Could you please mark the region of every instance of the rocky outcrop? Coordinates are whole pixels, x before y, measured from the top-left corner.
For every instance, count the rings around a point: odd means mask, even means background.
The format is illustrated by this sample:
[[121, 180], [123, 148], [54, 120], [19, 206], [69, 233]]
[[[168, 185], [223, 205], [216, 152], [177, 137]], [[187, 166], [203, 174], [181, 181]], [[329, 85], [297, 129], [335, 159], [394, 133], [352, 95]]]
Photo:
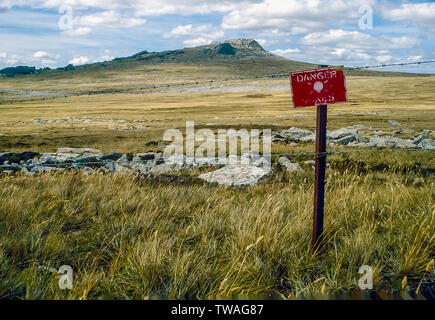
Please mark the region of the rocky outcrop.
[[203, 174], [199, 176], [199, 178], [211, 183], [217, 183], [223, 185], [232, 186], [253, 185], [257, 184], [260, 179], [267, 175], [270, 171], [270, 169], [249, 165], [245, 166], [240, 165], [234, 166], [230, 165], [212, 172]]
[[[213, 166], [221, 169], [200, 176], [202, 180], [228, 185], [250, 185], [255, 184], [271, 170], [269, 161], [267, 161], [257, 153], [253, 152], [242, 156], [229, 157], [229, 164], [225, 167], [214, 158], [189, 158], [183, 155], [174, 155], [165, 161], [161, 153], [152, 152], [132, 154], [111, 153], [105, 154], [95, 148], [75, 148], [66, 147], [58, 148], [56, 153], [14, 152], [0, 153], [0, 172], [12, 173], [20, 171], [28, 176], [43, 172], [71, 170], [83, 170], [84, 173], [89, 174], [100, 172], [107, 173], [127, 173], [160, 174], [172, 171], [183, 170], [206, 166]], [[372, 148], [376, 147], [397, 148], [405, 148], [435, 150], [435, 141], [432, 137], [432, 131], [424, 130], [414, 137], [407, 139], [386, 135], [380, 131], [372, 131], [370, 135], [362, 135], [358, 130], [366, 130], [361, 126], [352, 126], [327, 132], [327, 138], [330, 145], [354, 148]], [[315, 141], [315, 132], [293, 127], [279, 132], [274, 132], [272, 141], [277, 141], [293, 144]], [[301, 166], [285, 157], [279, 157], [277, 163], [289, 172], [303, 172]]]
[[[329, 145], [334, 146], [357, 147], [367, 148], [372, 147], [410, 148], [434, 149], [433, 148], [435, 141], [428, 136], [433, 132], [429, 130], [424, 130], [414, 138], [408, 139], [399, 138], [391, 136], [381, 136], [385, 133], [379, 130], [372, 131], [370, 136], [364, 136], [358, 131], [367, 129], [369, 128], [359, 125], [356, 125], [332, 131], [327, 131], [327, 140]], [[296, 142], [315, 142], [316, 138], [316, 133], [313, 131], [292, 127], [278, 132], [274, 132], [272, 140], [274, 142], [283, 142], [287, 143]], [[408, 129], [404, 129], [397, 134], [406, 133], [414, 132]]]
[[292, 161], [285, 157], [279, 157], [278, 162], [279, 165], [284, 168], [289, 172], [302, 172], [304, 171], [298, 163]]

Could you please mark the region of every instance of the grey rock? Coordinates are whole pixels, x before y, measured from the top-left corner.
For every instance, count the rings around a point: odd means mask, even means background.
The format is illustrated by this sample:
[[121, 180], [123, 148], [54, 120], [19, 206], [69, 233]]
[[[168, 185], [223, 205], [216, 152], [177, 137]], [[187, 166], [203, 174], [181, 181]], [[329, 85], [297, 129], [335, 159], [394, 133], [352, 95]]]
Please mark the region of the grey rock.
[[328, 132], [327, 134], [327, 138], [332, 139], [340, 139], [344, 137], [350, 136], [354, 136], [359, 132], [355, 129], [342, 128], [337, 130]]
[[49, 166], [37, 165], [31, 168], [31, 172], [37, 173], [46, 172], [57, 171], [61, 171], [65, 169], [52, 167]]
[[355, 138], [356, 138], [356, 142], [361, 143], [368, 143], [370, 141], [369, 138], [367, 138], [363, 136], [358, 133], [356, 133]]
[[393, 131], [393, 134], [401, 134], [412, 133], [415, 131], [411, 129], [400, 129], [398, 130]]
[[25, 174], [27, 176], [33, 176], [37, 173], [35, 172], [28, 171], [28, 169], [24, 167], [21, 169], [21, 173]]
[[303, 142], [315, 142], [316, 140], [316, 135], [317, 134], [313, 133], [307, 136], [301, 137], [299, 140]]
[[385, 136], [387, 137], [371, 137], [369, 143], [375, 143], [375, 146], [380, 147], [384, 147], [403, 148], [411, 148], [415, 147], [414, 143], [412, 141], [404, 139], [397, 138], [389, 136]]
[[259, 180], [271, 171], [260, 167], [252, 166], [227, 166], [225, 167], [209, 173], [201, 174], [199, 178], [211, 183], [217, 183], [223, 185], [234, 186], [249, 185], [253, 185], [257, 184]]
[[108, 161], [106, 160], [103, 166], [100, 168], [103, 172], [108, 173], [114, 173], [116, 169], [115, 168], [115, 162], [113, 161]]
[[393, 120], [388, 120], [388, 124], [391, 126], [400, 126], [401, 124], [400, 122]]
[[134, 130], [134, 127], [132, 126], [125, 125], [121, 127], [121, 130]]
[[119, 159], [124, 155], [120, 153], [109, 153], [111, 154], [107, 154], [100, 157], [100, 160], [104, 161], [105, 160], [111, 160], [115, 161]]
[[363, 125], [358, 124], [354, 125], [346, 127], [347, 129], [351, 129], [362, 130], [371, 129], [371, 127], [364, 126], [364, 125]]
[[334, 145], [341, 145], [345, 146], [352, 142], [356, 140], [356, 135], [347, 135], [335, 140], [329, 141], [329, 144]]
[[158, 159], [160, 157], [155, 153], [149, 152], [151, 153], [143, 153], [135, 154], [135, 158], [137, 158], [142, 161]]
[[304, 171], [298, 163], [295, 163], [285, 157], [280, 157], [278, 160], [279, 165], [280, 165], [285, 168], [288, 172], [302, 172]]
[[428, 138], [428, 137], [431, 132], [430, 130], [423, 130], [421, 133], [412, 140], [414, 144], [418, 145], [419, 144], [424, 140]]
[[431, 139], [423, 139], [418, 145], [420, 148], [425, 149], [435, 150], [435, 140]]
[[[59, 163], [59, 160], [57, 158], [57, 154], [53, 153], [43, 153], [39, 159], [33, 162], [36, 164], [55, 164]], [[76, 156], [75, 154], [74, 157]]]
[[121, 166], [122, 166], [128, 163], [129, 162], [127, 158], [127, 156], [125, 153], [123, 156], [116, 161], [116, 165]]
[[139, 162], [135, 162], [130, 165], [131, 170], [142, 173], [146, 173], [149, 172], [150, 168], [150, 167], [145, 164]]
[[292, 128], [286, 129], [281, 131], [280, 134], [282, 137], [297, 140], [301, 140], [301, 138], [309, 136], [311, 136], [315, 133], [313, 131], [307, 130], [302, 129], [294, 127], [290, 127]]
[[131, 173], [132, 171], [131, 169], [121, 164], [117, 163], [115, 163], [114, 166], [114, 171], [112, 172], [119, 173]]
[[381, 130], [376, 130], [372, 132], [371, 131], [371, 135], [378, 136], [382, 135], [385, 133]]
[[165, 163], [159, 165], [157, 165], [150, 168], [149, 172], [154, 173], [162, 173], [172, 171], [174, 170], [171, 166]]

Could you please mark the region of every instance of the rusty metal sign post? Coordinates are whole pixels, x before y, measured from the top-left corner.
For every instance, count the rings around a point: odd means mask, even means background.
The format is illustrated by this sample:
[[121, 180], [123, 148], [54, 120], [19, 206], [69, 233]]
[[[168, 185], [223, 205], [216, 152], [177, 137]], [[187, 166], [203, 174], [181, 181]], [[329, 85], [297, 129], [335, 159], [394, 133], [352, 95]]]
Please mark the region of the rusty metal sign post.
[[327, 122], [327, 104], [331, 104], [343, 102], [347, 102], [347, 92], [343, 67], [330, 67], [322, 65], [317, 69], [306, 71], [294, 72], [289, 74], [294, 108], [313, 106], [317, 106], [316, 135], [316, 146], [314, 200], [312, 245], [315, 250], [321, 248], [323, 237], [324, 211], [325, 187], [326, 161], [326, 142], [327, 138], [326, 134]]

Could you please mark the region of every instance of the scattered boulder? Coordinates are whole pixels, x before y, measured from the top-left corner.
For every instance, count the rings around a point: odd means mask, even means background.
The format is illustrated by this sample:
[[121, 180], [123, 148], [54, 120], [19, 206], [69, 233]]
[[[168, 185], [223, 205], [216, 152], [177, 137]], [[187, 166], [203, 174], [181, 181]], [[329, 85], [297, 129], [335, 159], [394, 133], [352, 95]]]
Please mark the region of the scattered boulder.
[[31, 170], [32, 173], [38, 173], [54, 171], [59, 171], [64, 170], [64, 169], [47, 166], [37, 165], [31, 168]]
[[435, 150], [435, 140], [431, 139], [423, 139], [418, 145], [420, 148], [425, 149]]
[[8, 163], [10, 164], [13, 163], [19, 164], [23, 162], [25, 162], [36, 157], [40, 155], [39, 153], [31, 152], [24, 152], [20, 153], [12, 152], [8, 152], [4, 153], [0, 153], [0, 165]]
[[371, 129], [371, 127], [363, 126], [365, 125], [355, 124], [357, 125], [348, 126], [347, 129], [351, 129], [362, 130]]
[[217, 183], [221, 185], [233, 186], [252, 185], [257, 184], [259, 180], [271, 171], [260, 167], [252, 166], [239, 166], [228, 166], [209, 173], [201, 174], [199, 178], [211, 183]]
[[298, 163], [295, 163], [285, 157], [280, 157], [278, 160], [278, 164], [283, 167], [289, 172], [302, 172], [304, 171]]
[[21, 169], [21, 172], [27, 176], [33, 176], [37, 173], [35, 172], [28, 171], [28, 169], [24, 167]]
[[107, 160], [111, 160], [116, 161], [122, 157], [124, 155], [120, 153], [111, 153], [109, 154], [104, 155], [100, 158], [102, 161]]
[[47, 122], [47, 120], [36, 119], [35, 121], [34, 119], [34, 123], [37, 124], [46, 124]]
[[334, 131], [328, 131], [327, 134], [327, 138], [332, 140], [339, 139], [340, 139], [347, 136], [353, 136], [357, 134], [359, 132], [355, 129], [342, 128]]
[[421, 143], [423, 140], [427, 139], [429, 135], [431, 132], [431, 130], [423, 130], [420, 134], [413, 139], [413, 143], [417, 145]]
[[[281, 136], [288, 139], [298, 140], [302, 141], [301, 139], [306, 137], [310, 137], [315, 134], [314, 133], [313, 131], [307, 130], [302, 129], [294, 127], [291, 127], [291, 128], [283, 130], [280, 133]], [[315, 140], [315, 135], [314, 138]]]
[[391, 126], [400, 126], [401, 124], [400, 122], [393, 120], [388, 120], [388, 124]]
[[400, 129], [398, 130], [393, 131], [393, 134], [401, 134], [412, 133], [415, 131], [411, 129]]

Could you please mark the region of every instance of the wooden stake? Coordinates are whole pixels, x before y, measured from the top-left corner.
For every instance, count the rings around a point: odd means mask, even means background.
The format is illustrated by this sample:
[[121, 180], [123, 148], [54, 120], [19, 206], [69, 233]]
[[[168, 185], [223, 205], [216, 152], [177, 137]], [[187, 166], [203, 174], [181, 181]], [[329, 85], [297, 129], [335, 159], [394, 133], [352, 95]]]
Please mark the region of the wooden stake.
[[316, 140], [316, 151], [315, 169], [314, 202], [313, 227], [313, 235], [312, 244], [314, 249], [318, 249], [322, 241], [323, 232], [324, 212], [325, 174], [326, 168], [326, 140], [327, 112], [327, 105], [319, 105], [317, 108]]

